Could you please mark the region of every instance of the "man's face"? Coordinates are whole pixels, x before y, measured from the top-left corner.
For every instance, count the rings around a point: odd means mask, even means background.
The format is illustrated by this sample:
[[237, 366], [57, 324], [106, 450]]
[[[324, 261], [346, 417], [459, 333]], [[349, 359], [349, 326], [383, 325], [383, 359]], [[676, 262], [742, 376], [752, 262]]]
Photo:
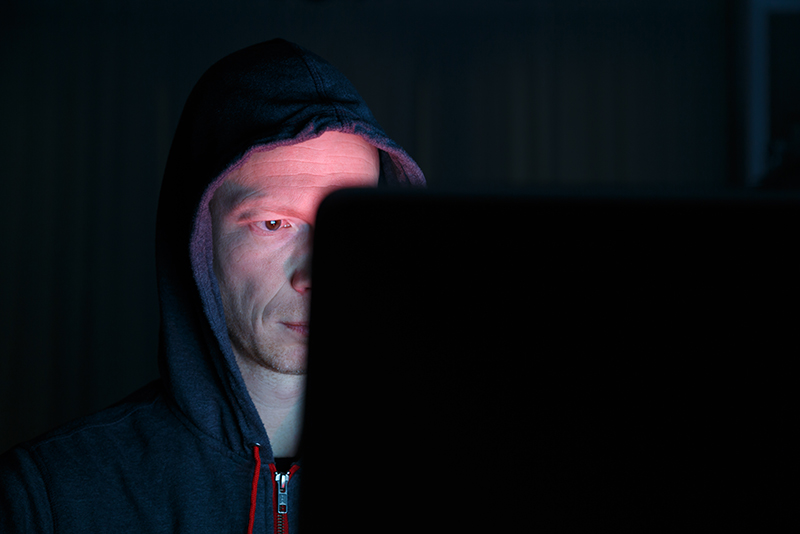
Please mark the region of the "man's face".
[[[310, 292], [310, 262], [312, 231], [318, 206], [325, 196], [340, 188], [377, 186], [379, 167], [377, 150], [358, 136], [328, 131], [319, 137], [299, 144], [252, 154], [246, 162], [229, 176], [215, 194], [211, 202], [215, 273], [219, 284], [232, 346], [238, 358], [246, 358], [259, 365], [283, 374], [305, 374]], [[352, 221], [342, 221], [345, 230]]]

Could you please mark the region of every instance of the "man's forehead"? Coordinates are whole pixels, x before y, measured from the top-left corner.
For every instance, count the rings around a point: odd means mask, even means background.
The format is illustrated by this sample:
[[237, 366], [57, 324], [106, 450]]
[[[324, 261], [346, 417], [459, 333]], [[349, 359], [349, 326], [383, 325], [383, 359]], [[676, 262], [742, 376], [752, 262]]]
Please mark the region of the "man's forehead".
[[288, 174], [260, 173], [256, 171], [245, 174], [233, 174], [227, 177], [221, 185], [228, 202], [238, 204], [266, 199], [296, 201], [309, 197], [315, 197], [321, 195], [326, 195], [335, 190], [344, 187], [364, 186], [369, 185], [369, 181], [364, 179], [363, 175], [334, 174], [318, 175], [305, 173], [301, 174]]
[[[326, 132], [318, 137], [300, 143], [263, 150], [256, 149], [249, 154], [244, 162], [232, 174], [231, 178], [241, 183], [253, 186], [270, 185], [274, 182], [294, 186], [315, 186], [322, 182], [334, 185], [347, 186], [352, 180], [363, 181], [366, 177], [377, 176], [379, 169], [379, 161], [377, 149], [359, 136], [337, 132]], [[271, 183], [266, 185], [265, 180]]]
[[251, 152], [245, 161], [225, 178], [215, 196], [225, 211], [244, 211], [249, 207], [301, 214], [314, 209], [323, 198], [335, 190], [345, 187], [361, 187], [377, 185], [379, 170], [377, 150], [356, 136], [345, 134], [330, 136], [323, 134], [322, 138], [299, 144], [272, 150]]
[[268, 205], [275, 209], [301, 208], [304, 203], [313, 201], [334, 191], [340, 187], [324, 183], [316, 183], [312, 181], [290, 180], [281, 181], [265, 179], [260, 184], [248, 183], [243, 183], [230, 177], [219, 187], [218, 194], [227, 209], [244, 208], [248, 206]]
[[360, 185], [369, 180], [369, 174], [358, 169], [351, 170], [326, 167], [312, 168], [301, 168], [295, 166], [260, 160], [250, 160], [226, 178], [224, 183], [235, 185], [237, 190], [246, 190], [252, 192], [264, 191], [281, 192], [300, 191], [304, 190], [309, 191], [324, 189], [334, 187], [345, 187], [355, 185]]

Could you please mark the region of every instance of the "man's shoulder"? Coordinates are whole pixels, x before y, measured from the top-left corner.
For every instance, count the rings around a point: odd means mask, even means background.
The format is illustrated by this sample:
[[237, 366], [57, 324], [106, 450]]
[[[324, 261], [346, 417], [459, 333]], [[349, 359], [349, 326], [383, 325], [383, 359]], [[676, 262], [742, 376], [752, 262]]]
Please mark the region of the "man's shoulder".
[[138, 391], [111, 407], [58, 428], [33, 440], [18, 445], [0, 456], [0, 532], [34, 531], [39, 532], [106, 532], [111, 524], [119, 532], [156, 531], [180, 518], [197, 515], [195, 522], [208, 520], [201, 509], [221, 493], [238, 503], [248, 503], [252, 466], [236, 458], [221, 466], [214, 462], [222, 457], [217, 449], [206, 447], [160, 383], [154, 383]]
[[[168, 405], [162, 385], [158, 382], [153, 382], [119, 402], [97, 413], [78, 419], [12, 448], [0, 456], [0, 532], [30, 529], [46, 532], [52, 524], [51, 516], [61, 507], [70, 513], [58, 515], [62, 521], [79, 523], [87, 516], [93, 514], [107, 515], [98, 496], [109, 495], [109, 487], [121, 486], [120, 480], [136, 477], [136, 471], [149, 468], [151, 472], [164, 467], [164, 458], [155, 458], [148, 462], [141, 461], [150, 448], [158, 449], [160, 443], [183, 432], [183, 426]], [[119, 506], [120, 498], [118, 494], [108, 506]]]
[[81, 458], [87, 456], [96, 457], [111, 449], [113, 444], [131, 444], [136, 441], [137, 435], [141, 438], [162, 432], [168, 427], [173, 427], [177, 422], [167, 405], [160, 381], [154, 381], [111, 406], [93, 414], [76, 419], [29, 441], [20, 444], [2, 455], [6, 456], [16, 451], [24, 451], [33, 458], [42, 458], [56, 456], [63, 460], [70, 458]]

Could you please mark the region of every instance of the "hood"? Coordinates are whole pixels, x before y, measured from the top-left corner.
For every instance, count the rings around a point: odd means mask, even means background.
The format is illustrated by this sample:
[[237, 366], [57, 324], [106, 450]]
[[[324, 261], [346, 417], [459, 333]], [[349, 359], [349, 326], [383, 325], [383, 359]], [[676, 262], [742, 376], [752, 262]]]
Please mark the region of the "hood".
[[[381, 168], [379, 186], [423, 186], [426, 180], [416, 163], [395, 143], [387, 137], [351, 83], [325, 60], [294, 44], [278, 39], [239, 50], [216, 63], [203, 75], [191, 93], [184, 107], [168, 157], [158, 205], [156, 249], [161, 322], [159, 349], [160, 372], [169, 397], [179, 411], [197, 429], [232, 450], [250, 456], [252, 443], [268, 444], [266, 433], [239, 371], [231, 347], [213, 265], [212, 233], [209, 201], [228, 173], [243, 163], [251, 151], [298, 143], [331, 131], [357, 134], [378, 149]], [[272, 451], [263, 451], [272, 459]]]

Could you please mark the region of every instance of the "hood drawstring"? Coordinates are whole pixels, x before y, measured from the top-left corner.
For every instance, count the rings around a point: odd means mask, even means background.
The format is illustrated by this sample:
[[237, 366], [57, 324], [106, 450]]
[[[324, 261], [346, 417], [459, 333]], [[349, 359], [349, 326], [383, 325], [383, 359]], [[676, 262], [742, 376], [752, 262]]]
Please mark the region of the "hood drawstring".
[[252, 534], [254, 526], [257, 497], [258, 484], [261, 466], [260, 451], [260, 445], [256, 443], [253, 447], [256, 465], [252, 482], [249, 521], [247, 534]]

